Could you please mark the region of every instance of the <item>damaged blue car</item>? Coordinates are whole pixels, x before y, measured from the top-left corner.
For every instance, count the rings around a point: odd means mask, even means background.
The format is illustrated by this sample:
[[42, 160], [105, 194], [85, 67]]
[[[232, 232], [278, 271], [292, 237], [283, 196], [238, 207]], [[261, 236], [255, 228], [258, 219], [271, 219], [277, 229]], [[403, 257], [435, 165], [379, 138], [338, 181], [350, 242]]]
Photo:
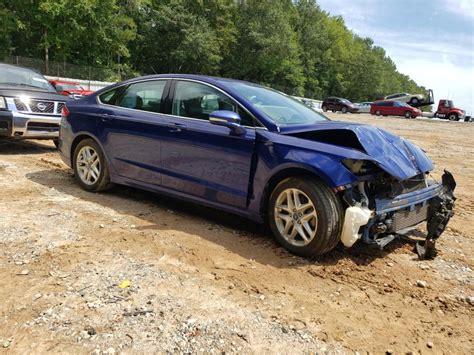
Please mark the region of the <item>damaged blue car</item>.
[[455, 181], [447, 171], [439, 184], [428, 177], [434, 165], [422, 150], [405, 139], [373, 126], [332, 121], [288, 96], [277, 91], [248, 82], [196, 75], [156, 75], [134, 79], [113, 85], [80, 100], [69, 102], [63, 110], [59, 143], [62, 160], [73, 169], [78, 183], [87, 191], [96, 192], [108, 189], [115, 183], [170, 195], [243, 216], [258, 222], [268, 223], [278, 243], [293, 253], [304, 256], [320, 255], [332, 250], [339, 242], [349, 248], [358, 240], [381, 248], [398, 235], [423, 223], [427, 223], [427, 240], [418, 247], [420, 257], [434, 256], [436, 239], [440, 236], [453, 213]]

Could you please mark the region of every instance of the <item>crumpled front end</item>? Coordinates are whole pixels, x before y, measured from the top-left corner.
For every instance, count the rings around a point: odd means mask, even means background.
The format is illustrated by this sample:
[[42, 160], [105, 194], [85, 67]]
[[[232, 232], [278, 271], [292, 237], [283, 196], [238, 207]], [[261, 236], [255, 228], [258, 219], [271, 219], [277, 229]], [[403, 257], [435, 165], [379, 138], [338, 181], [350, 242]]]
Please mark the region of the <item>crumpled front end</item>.
[[426, 242], [417, 244], [417, 251], [421, 259], [433, 258], [435, 254], [435, 243], [445, 229], [453, 213], [455, 198], [453, 194], [456, 184], [451, 173], [445, 171], [441, 184], [428, 179], [426, 174], [420, 174], [410, 179], [403, 181], [398, 181], [387, 176], [380, 176], [374, 180], [361, 181], [358, 185], [345, 190], [343, 198], [349, 206], [346, 210], [345, 220], [341, 240], [346, 247], [352, 246], [360, 238], [366, 243], [377, 247], [381, 249], [399, 235], [415, 228], [422, 223], [427, 223], [427, 232]]

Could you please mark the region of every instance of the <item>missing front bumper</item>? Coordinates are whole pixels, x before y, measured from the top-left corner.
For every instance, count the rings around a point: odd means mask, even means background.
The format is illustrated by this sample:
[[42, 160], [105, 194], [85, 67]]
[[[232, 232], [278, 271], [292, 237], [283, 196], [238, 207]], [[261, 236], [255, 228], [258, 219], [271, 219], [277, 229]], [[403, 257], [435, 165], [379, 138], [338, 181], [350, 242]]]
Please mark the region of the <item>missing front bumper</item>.
[[[349, 207], [346, 212], [346, 217], [343, 228], [342, 243], [349, 248], [360, 236], [364, 242], [372, 246], [382, 249], [399, 235], [403, 234], [415, 228], [422, 223], [426, 221], [428, 233], [425, 241], [417, 245], [417, 253], [422, 259], [434, 257], [436, 253], [435, 242], [444, 231], [453, 213], [455, 198], [453, 194], [456, 184], [451, 173], [445, 170], [442, 179], [442, 184], [434, 184], [422, 189], [388, 200], [382, 200], [376, 201], [376, 206], [373, 217], [365, 220], [359, 225], [352, 219], [347, 217], [347, 212], [351, 209], [366, 210], [360, 207]], [[344, 238], [344, 231], [352, 230], [351, 238]], [[360, 227], [358, 233], [354, 235], [354, 230]]]

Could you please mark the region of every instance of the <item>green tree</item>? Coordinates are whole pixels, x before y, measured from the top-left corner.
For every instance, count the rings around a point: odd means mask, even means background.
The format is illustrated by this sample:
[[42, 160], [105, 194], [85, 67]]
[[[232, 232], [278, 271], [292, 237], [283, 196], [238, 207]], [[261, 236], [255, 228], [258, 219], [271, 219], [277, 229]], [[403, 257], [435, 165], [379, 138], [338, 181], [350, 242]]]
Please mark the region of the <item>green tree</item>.
[[291, 23], [294, 9], [290, 2], [283, 0], [272, 1], [268, 0], [249, 0], [239, 5], [238, 14], [235, 21], [239, 32], [238, 40], [231, 50], [230, 55], [225, 58], [222, 72], [227, 76], [253, 81], [270, 85], [287, 92], [297, 94], [302, 94], [305, 81], [297, 37]]

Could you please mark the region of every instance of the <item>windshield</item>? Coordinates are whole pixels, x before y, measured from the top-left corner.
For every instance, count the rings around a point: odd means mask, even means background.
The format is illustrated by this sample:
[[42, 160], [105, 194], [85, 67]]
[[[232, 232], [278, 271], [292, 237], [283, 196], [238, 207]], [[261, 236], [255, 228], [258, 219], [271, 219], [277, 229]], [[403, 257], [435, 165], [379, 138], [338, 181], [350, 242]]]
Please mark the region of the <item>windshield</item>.
[[49, 83], [42, 75], [31, 70], [16, 67], [12, 66], [0, 66], [0, 84], [6, 84], [16, 86], [28, 87], [32, 87], [50, 91], [55, 91], [53, 87]]
[[76, 84], [70, 84], [62, 83], [58, 83], [56, 86], [56, 87], [59, 92], [63, 91], [67, 91], [76, 90], [82, 91], [84, 90], [80, 85]]
[[313, 124], [319, 122], [323, 122], [328, 120], [327, 118], [308, 107], [304, 104], [281, 93], [271, 89], [241, 82], [237, 82], [232, 85], [236, 92], [244, 97], [258, 110], [262, 112], [271, 120], [279, 126], [283, 126], [307, 124]]
[[340, 99], [342, 103], [348, 104], [352, 104], [352, 102], [348, 101], [350, 100], [344, 99]]
[[409, 106], [408, 104], [404, 102], [398, 101], [397, 104], [397, 106], [402, 107], [409, 107]]

